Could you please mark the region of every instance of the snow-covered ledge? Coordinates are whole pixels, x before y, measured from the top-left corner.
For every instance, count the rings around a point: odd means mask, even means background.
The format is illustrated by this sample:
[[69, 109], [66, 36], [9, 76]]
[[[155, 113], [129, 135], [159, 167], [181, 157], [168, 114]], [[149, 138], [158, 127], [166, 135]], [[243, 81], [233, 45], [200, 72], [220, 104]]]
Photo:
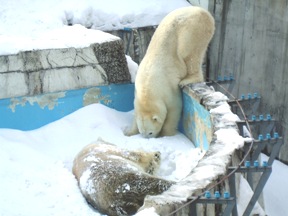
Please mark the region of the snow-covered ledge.
[[47, 33], [35, 38], [21, 38], [13, 37], [1, 38], [1, 42], [6, 44], [5, 49], [0, 52], [5, 54], [0, 56], [0, 98], [8, 98], [20, 96], [31, 96], [46, 93], [51, 93], [55, 92], [101, 85], [107, 85], [113, 83], [129, 83], [131, 79], [124, 51], [123, 42], [120, 38], [101, 31], [88, 29], [79, 25], [67, 26]]
[[[196, 195], [199, 190], [204, 190], [217, 178], [226, 173], [226, 169], [231, 161], [231, 156], [235, 150], [241, 148], [244, 144], [244, 139], [239, 135], [236, 123], [238, 117], [230, 111], [230, 108], [227, 102], [228, 98], [220, 92], [215, 92], [212, 88], [207, 86], [204, 82], [200, 84], [195, 84], [185, 87], [183, 91], [184, 105], [183, 113], [185, 118], [190, 115], [190, 124], [196, 124], [197, 127], [188, 128], [187, 119], [183, 121], [184, 132], [195, 144], [197, 146], [207, 151], [205, 155], [187, 177], [178, 182], [166, 191], [160, 195], [154, 196], [147, 196], [144, 201], [143, 205], [140, 209], [138, 214], [144, 213], [146, 210], [153, 211], [160, 215], [167, 215], [185, 203], [189, 197]], [[186, 207], [176, 214], [180, 215], [188, 211], [188, 207]], [[185, 106], [192, 101], [195, 105]], [[196, 130], [193, 134], [191, 128]], [[209, 117], [207, 119], [207, 112]], [[190, 102], [187, 98], [191, 100]]]

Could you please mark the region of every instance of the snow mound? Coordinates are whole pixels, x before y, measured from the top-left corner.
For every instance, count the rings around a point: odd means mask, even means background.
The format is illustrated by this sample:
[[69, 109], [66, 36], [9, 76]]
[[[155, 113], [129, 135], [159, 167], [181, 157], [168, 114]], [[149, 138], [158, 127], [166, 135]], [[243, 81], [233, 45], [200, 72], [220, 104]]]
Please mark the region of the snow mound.
[[[133, 117], [133, 112], [120, 112], [100, 104], [93, 104], [82, 108], [71, 114], [57, 121], [51, 123], [38, 129], [30, 131], [23, 131], [8, 129], [0, 129], [0, 173], [1, 183], [0, 187], [1, 195], [0, 200], [1, 206], [0, 211], [0, 215], [48, 215], [76, 215], [95, 215], [95, 210], [89, 207], [79, 190], [76, 180], [71, 172], [73, 160], [79, 151], [85, 146], [95, 141], [100, 137], [107, 142], [113, 143], [122, 148], [137, 150], [156, 151], [160, 151], [161, 155], [162, 163], [158, 172], [157, 176], [167, 179], [178, 181], [185, 177], [197, 164], [204, 154], [200, 149], [194, 147], [190, 140], [180, 133], [172, 137], [168, 137], [148, 139], [143, 138], [139, 135], [128, 137], [124, 136], [123, 131], [130, 123]], [[17, 202], [17, 208], [14, 207]]]

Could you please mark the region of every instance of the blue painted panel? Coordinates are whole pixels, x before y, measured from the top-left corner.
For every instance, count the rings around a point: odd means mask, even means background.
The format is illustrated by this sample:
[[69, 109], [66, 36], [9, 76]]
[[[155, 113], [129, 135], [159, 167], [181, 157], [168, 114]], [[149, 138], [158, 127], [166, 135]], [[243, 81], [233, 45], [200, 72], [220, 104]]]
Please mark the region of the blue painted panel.
[[134, 91], [134, 84], [116, 84], [118, 85], [100, 86], [76, 90], [71, 90], [63, 92], [40, 95], [32, 97], [22, 97], [3, 99], [0, 100], [0, 128], [7, 128], [25, 130], [32, 130], [59, 119], [69, 114], [86, 105], [97, 102], [104, 104], [119, 111], [129, 111], [133, 109]]
[[204, 150], [208, 150], [211, 141], [212, 135], [212, 126], [210, 117], [210, 113], [197, 101], [191, 96], [189, 95], [185, 92], [183, 92], [183, 111], [182, 122], [184, 134], [193, 142], [195, 146], [202, 148]]

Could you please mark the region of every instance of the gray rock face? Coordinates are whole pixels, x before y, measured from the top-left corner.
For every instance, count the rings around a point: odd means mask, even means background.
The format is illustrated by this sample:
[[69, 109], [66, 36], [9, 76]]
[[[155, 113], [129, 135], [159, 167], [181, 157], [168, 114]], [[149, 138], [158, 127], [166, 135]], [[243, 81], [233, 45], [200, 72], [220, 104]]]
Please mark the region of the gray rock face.
[[124, 52], [122, 41], [120, 39], [107, 42], [91, 44], [89, 47], [79, 48], [50, 49], [42, 50], [37, 50], [20, 52], [15, 55], [0, 56], [0, 98], [5, 98], [21, 96], [29, 96], [46, 93], [103, 85], [107, 85], [113, 83], [129, 83], [131, 79]]

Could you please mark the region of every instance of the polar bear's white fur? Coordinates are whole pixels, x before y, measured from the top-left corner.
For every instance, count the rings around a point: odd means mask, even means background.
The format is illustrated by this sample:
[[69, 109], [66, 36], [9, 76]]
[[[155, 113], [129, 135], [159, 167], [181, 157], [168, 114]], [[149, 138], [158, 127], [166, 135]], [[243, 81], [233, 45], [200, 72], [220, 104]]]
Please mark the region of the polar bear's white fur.
[[159, 178], [153, 175], [153, 174], [160, 164], [160, 152], [131, 151], [117, 147], [100, 139], [95, 143], [89, 145], [83, 148], [74, 159], [72, 171], [78, 181], [81, 192], [87, 201], [101, 212], [105, 214], [113, 216], [120, 215], [134, 215], [143, 204], [144, 199], [146, 195], [155, 195], [160, 194], [176, 182]]
[[180, 88], [190, 83], [200, 82], [204, 81], [201, 67], [207, 47], [214, 33], [214, 20], [209, 12], [199, 7], [190, 7], [177, 9], [166, 16], [161, 22], [154, 34], [152, 38], [146, 53], [139, 67], [136, 78], [135, 85], [135, 98], [134, 102], [135, 114], [135, 119], [132, 127], [130, 131], [126, 131], [126, 135], [132, 135], [140, 132], [144, 137], [171, 136], [177, 132], [177, 128], [181, 113], [182, 107], [182, 98]]

